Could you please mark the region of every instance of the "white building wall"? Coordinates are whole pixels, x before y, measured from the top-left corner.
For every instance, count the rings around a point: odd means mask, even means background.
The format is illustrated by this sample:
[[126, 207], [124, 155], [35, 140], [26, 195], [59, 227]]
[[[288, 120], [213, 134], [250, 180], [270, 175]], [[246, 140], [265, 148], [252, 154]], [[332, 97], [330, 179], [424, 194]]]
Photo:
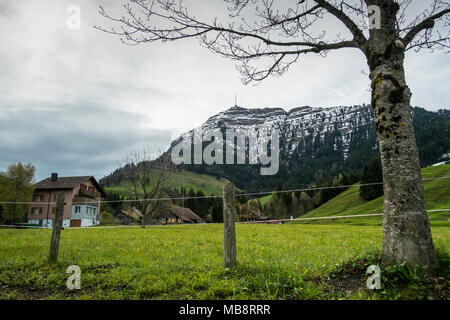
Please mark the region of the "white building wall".
[[[44, 227], [52, 228], [53, 226], [53, 219], [42, 219], [42, 223], [41, 226]], [[70, 227], [70, 219], [63, 219], [63, 223], [61, 227], [66, 228]], [[29, 219], [27, 223], [40, 224], [41, 220], [39, 219]]]
[[81, 222], [81, 227], [87, 227], [94, 226], [99, 224], [99, 221], [90, 219], [82, 219]]
[[70, 226], [70, 219], [63, 219], [63, 228], [69, 228]]
[[49, 228], [53, 227], [53, 219], [42, 219], [42, 225], [43, 227], [47, 227]]

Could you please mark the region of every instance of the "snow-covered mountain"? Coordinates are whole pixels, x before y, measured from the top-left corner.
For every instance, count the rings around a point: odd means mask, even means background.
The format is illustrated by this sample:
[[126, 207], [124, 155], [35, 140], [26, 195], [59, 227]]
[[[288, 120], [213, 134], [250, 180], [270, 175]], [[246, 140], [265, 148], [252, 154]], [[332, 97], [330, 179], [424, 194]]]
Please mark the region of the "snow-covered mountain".
[[[327, 134], [334, 133], [334, 150], [342, 152], [345, 159], [348, 156], [352, 133], [356, 130], [363, 128], [368, 128], [368, 124], [373, 123], [373, 113], [369, 106], [365, 105], [356, 105], [354, 106], [341, 106], [325, 108], [305, 106], [294, 108], [288, 111], [280, 108], [247, 109], [242, 107], [236, 106], [219, 113], [211, 117], [199, 127], [191, 130], [183, 134], [173, 142], [172, 146], [180, 141], [182, 137], [193, 137], [194, 130], [199, 130], [203, 132], [214, 129], [239, 129], [256, 130], [256, 132], [263, 130], [270, 134], [273, 129], [280, 129], [280, 143], [281, 153], [286, 155], [289, 159], [296, 151], [300, 155], [305, 152], [304, 147], [307, 138], [324, 140]], [[376, 148], [376, 141], [372, 147]]]
[[[366, 163], [379, 153], [374, 124], [374, 116], [371, 107], [365, 104], [352, 106], [338, 106], [330, 108], [312, 107], [306, 106], [294, 108], [288, 111], [281, 108], [248, 109], [237, 106], [230, 108], [211, 117], [200, 126], [185, 133], [172, 142], [171, 146], [161, 157], [169, 157], [174, 147], [184, 138], [193, 137], [196, 129], [202, 133], [216, 129], [220, 130], [226, 143], [226, 129], [238, 129], [257, 132], [260, 136], [262, 132], [271, 134], [272, 130], [278, 129], [280, 133], [279, 142], [279, 171], [274, 175], [260, 175], [261, 165], [248, 165], [250, 159], [246, 159], [246, 164], [225, 165], [185, 164], [180, 167], [191, 171], [224, 177], [235, 183], [237, 187], [247, 190], [273, 189], [280, 182], [286, 187], [297, 187], [319, 182], [324, 179], [335, 177], [342, 172], [351, 173], [359, 172]], [[450, 110], [446, 109], [433, 112], [420, 108], [412, 107], [413, 124], [422, 166], [427, 166], [447, 159], [450, 152]], [[123, 170], [117, 169], [114, 173], [102, 179], [103, 182], [108, 181], [119, 183], [123, 177]], [[245, 152], [249, 154], [248, 143]], [[226, 146], [222, 148], [226, 153]]]

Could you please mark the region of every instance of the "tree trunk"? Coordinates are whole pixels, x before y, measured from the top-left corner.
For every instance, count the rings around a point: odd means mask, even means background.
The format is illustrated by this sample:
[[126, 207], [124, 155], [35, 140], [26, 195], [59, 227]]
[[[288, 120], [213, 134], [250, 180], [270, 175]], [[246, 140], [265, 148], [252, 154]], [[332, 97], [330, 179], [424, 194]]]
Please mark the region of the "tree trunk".
[[411, 266], [423, 265], [430, 269], [437, 267], [437, 261], [434, 250], [430, 226], [426, 210], [419, 158], [412, 123], [410, 104], [411, 93], [405, 81], [404, 62], [404, 45], [400, 38], [396, 35], [395, 22], [398, 5], [391, 0], [374, 0], [373, 2], [381, 7], [381, 29], [371, 30], [369, 40], [366, 46], [365, 51], [371, 73], [372, 100], [371, 104], [375, 114], [375, 125], [379, 142], [383, 173], [384, 201], [382, 264], [388, 264], [395, 262], [400, 263], [405, 262]]
[[146, 222], [147, 219], [145, 218], [147, 218], [146, 215], [143, 215], [141, 223], [141, 227], [144, 228], [146, 227], [147, 220]]

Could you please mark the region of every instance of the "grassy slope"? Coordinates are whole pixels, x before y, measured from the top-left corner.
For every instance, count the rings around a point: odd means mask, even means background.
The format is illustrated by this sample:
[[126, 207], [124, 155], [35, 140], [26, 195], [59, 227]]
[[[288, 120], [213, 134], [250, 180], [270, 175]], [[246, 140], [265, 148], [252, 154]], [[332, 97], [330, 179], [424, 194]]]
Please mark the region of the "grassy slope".
[[[51, 266], [46, 262], [52, 230], [22, 230], [0, 229], [0, 299], [46, 298], [51, 299], [224, 299], [320, 299], [324, 297], [327, 275], [349, 261], [378, 254], [381, 243], [381, 228], [376, 226], [310, 225], [291, 224], [281, 225], [246, 225], [240, 224], [236, 225], [238, 267], [230, 270], [223, 270], [223, 224], [205, 225], [153, 226], [146, 229], [129, 227], [68, 229], [62, 230], [58, 264]], [[447, 228], [433, 228], [435, 247], [444, 256], [449, 256], [450, 240]], [[81, 268], [81, 290], [68, 291], [65, 285], [68, 276], [66, 272], [67, 266], [76, 264]], [[372, 292], [360, 293], [356, 289], [350, 293], [341, 290], [325, 298], [363, 299], [371, 297]], [[364, 288], [366, 276], [362, 270], [360, 287]], [[325, 276], [325, 282], [310, 281]]]
[[[302, 217], [319, 217], [339, 215], [349, 215], [362, 214], [383, 213], [383, 196], [368, 202], [362, 200], [359, 196], [359, 187], [352, 187]], [[426, 204], [428, 210], [450, 208], [450, 179], [441, 179], [437, 180], [425, 181], [424, 184]], [[304, 222], [307, 223], [346, 223], [362, 225], [375, 225], [381, 223], [381, 217], [362, 217], [360, 218], [329, 220], [320, 220], [313, 222]], [[423, 179], [450, 176], [450, 165], [435, 167], [430, 167], [422, 169]], [[446, 221], [450, 216], [450, 212], [443, 212], [439, 213], [429, 213], [432, 225], [450, 226], [450, 222]]]
[[[217, 178], [209, 175], [196, 173], [189, 171], [184, 170], [180, 170], [173, 173], [170, 178], [168, 186], [172, 189], [176, 188], [179, 189], [183, 186], [188, 190], [191, 188], [195, 191], [202, 190], [205, 195], [221, 195], [223, 191], [223, 185], [228, 181], [224, 178], [217, 179]], [[120, 193], [125, 195], [127, 187], [125, 181], [120, 184], [115, 186], [110, 186], [105, 188], [107, 191]]]

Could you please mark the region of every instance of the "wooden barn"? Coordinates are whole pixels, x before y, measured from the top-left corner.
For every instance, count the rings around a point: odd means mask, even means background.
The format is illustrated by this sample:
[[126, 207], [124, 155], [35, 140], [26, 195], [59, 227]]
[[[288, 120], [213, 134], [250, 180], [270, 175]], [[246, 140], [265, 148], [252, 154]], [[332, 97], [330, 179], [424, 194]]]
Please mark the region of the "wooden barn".
[[140, 224], [141, 222], [142, 216], [143, 216], [141, 212], [135, 208], [130, 209], [129, 211], [125, 210], [120, 210], [120, 212], [116, 215], [116, 219], [118, 219], [120, 223], [125, 225]]
[[204, 220], [194, 213], [191, 209], [175, 205], [170, 205], [165, 208], [163, 213], [159, 216], [159, 223], [164, 224], [189, 223], [204, 223]]

